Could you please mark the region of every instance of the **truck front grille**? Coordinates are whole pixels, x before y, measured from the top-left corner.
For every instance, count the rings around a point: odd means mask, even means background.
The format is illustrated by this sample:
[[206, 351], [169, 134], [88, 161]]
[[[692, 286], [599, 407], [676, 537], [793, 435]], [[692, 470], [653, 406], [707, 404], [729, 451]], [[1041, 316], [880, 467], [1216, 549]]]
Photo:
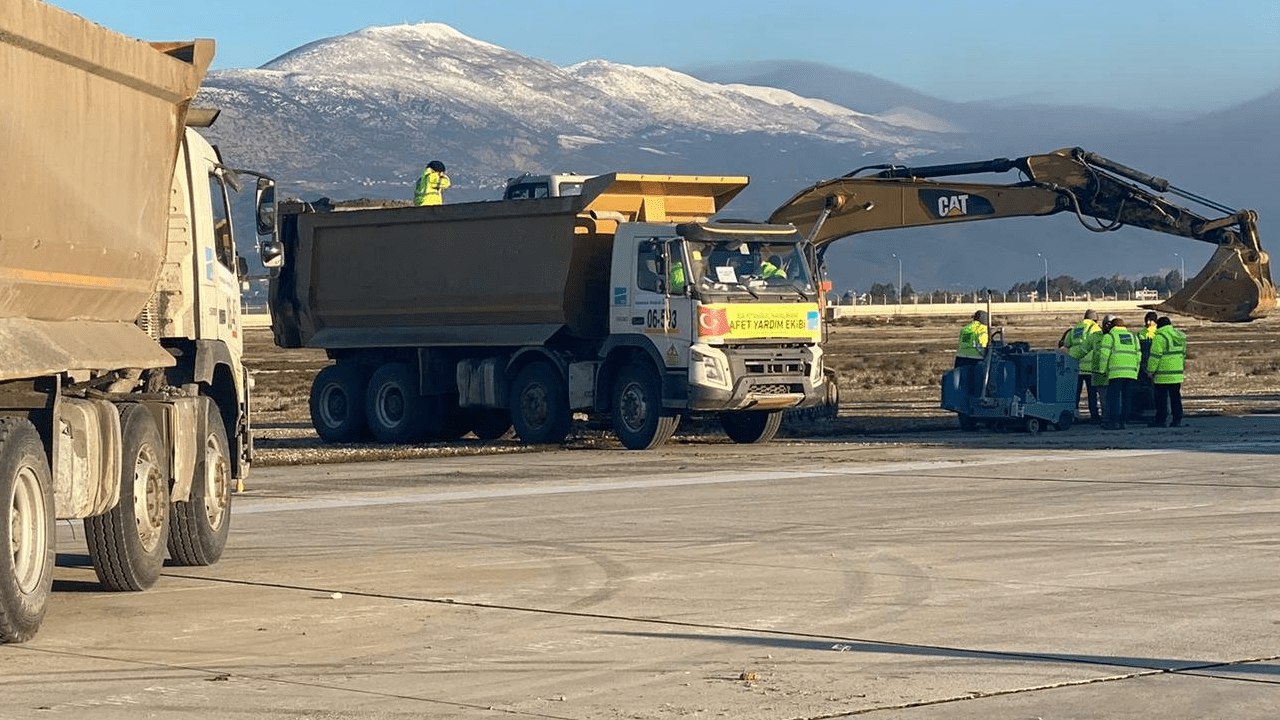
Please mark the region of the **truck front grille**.
[[747, 375], [787, 375], [806, 374], [805, 363], [791, 360], [748, 360], [744, 363]]
[[777, 383], [771, 384], [755, 385], [751, 386], [751, 393], [758, 395], [783, 395], [803, 392], [803, 387], [795, 384], [786, 384]]

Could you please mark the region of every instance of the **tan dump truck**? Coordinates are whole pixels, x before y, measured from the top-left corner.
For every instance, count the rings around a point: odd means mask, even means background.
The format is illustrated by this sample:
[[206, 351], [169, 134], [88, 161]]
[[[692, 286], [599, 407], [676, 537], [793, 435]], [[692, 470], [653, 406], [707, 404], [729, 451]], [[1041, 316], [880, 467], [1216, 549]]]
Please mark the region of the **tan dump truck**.
[[248, 379], [241, 363], [240, 293], [226, 184], [234, 180], [212, 147], [186, 125], [189, 106], [213, 54], [213, 41], [160, 44], [140, 43], [36, 0], [7, 0], [0, 5], [0, 271], [0, 545], [11, 550], [0, 554], [0, 640], [23, 642], [38, 632], [52, 587], [55, 552], [55, 519], [83, 518], [89, 555], [102, 585], [111, 590], [144, 590], [157, 580], [167, 553], [178, 564], [201, 565], [218, 561], [228, 534], [232, 485], [248, 472], [250, 459]]
[[525, 443], [557, 443], [567, 438], [574, 412], [609, 421], [626, 448], [645, 449], [664, 443], [684, 414], [713, 414], [736, 442], [762, 442], [775, 435], [784, 409], [817, 403], [824, 394], [819, 291], [810, 244], [790, 225], [707, 221], [747, 185], [747, 178], [613, 174], [585, 179], [580, 195], [418, 207], [350, 208], [282, 202], [280, 212], [281, 245], [262, 259], [274, 271], [270, 293], [273, 330], [279, 346], [323, 348], [335, 362], [317, 374], [309, 405], [315, 430], [326, 441], [410, 442], [463, 436], [498, 437], [512, 426]]

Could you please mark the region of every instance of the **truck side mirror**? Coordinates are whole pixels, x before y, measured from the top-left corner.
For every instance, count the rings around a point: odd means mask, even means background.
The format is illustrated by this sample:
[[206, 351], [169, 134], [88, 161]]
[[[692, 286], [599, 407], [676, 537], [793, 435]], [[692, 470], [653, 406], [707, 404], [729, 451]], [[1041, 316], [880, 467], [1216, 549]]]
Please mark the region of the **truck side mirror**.
[[259, 249], [260, 260], [263, 266], [267, 268], [275, 268], [283, 266], [284, 262], [284, 254], [283, 245], [277, 240], [273, 238], [260, 242]]
[[256, 196], [256, 219], [258, 235], [267, 236], [275, 236], [276, 230], [277, 216], [275, 194], [275, 182], [269, 178], [259, 177], [257, 181]]
[[266, 237], [259, 242], [260, 259], [264, 267], [271, 268], [283, 266], [283, 246], [278, 237], [278, 219], [275, 195], [275, 182], [269, 178], [259, 177], [257, 181], [256, 194], [256, 223], [257, 235]]

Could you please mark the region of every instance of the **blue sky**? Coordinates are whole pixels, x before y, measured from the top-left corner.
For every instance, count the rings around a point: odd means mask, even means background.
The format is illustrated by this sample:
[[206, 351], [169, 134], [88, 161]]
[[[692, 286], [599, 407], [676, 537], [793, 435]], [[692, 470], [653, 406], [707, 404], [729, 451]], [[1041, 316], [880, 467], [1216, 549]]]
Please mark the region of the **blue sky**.
[[1267, 0], [1077, 0], [1068, 4], [1029, 0], [928, 0], [793, 4], [752, 0], [643, 0], [634, 3], [490, 0], [327, 2], [323, 0], [55, 0], [54, 4], [129, 35], [151, 41], [212, 37], [219, 42], [214, 68], [255, 67], [305, 43], [375, 25], [441, 21], [474, 38], [562, 65], [598, 58], [621, 63], [679, 68], [696, 64], [785, 59], [814, 61], [863, 72], [950, 100], [1009, 99], [1136, 108], [1215, 109], [1280, 89], [1280, 2]]

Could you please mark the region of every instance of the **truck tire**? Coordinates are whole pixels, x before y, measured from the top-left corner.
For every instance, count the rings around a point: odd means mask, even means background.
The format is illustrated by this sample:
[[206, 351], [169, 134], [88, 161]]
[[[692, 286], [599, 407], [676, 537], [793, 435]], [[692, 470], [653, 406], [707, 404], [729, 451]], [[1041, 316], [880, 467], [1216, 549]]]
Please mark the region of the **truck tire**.
[[56, 555], [53, 493], [50, 469], [39, 433], [28, 420], [17, 418], [0, 419], [0, 547], [8, 548], [10, 552], [0, 552], [0, 642], [17, 643], [31, 639], [42, 624], [51, 590]]
[[210, 401], [205, 427], [204, 441], [198, 449], [190, 499], [186, 501], [174, 501], [170, 510], [170, 524], [168, 546], [170, 558], [182, 566], [208, 566], [220, 560], [229, 534], [233, 480], [229, 445], [226, 429], [217, 406]]
[[662, 406], [661, 382], [649, 368], [637, 365], [629, 365], [622, 369], [615, 383], [612, 399], [613, 414], [612, 423], [615, 434], [625, 447], [632, 450], [647, 450], [661, 445], [667, 441], [674, 432], [679, 421], [679, 415], [664, 410]]
[[431, 403], [419, 393], [416, 371], [405, 363], [388, 363], [379, 367], [370, 378], [365, 398], [365, 414], [370, 432], [375, 440], [382, 443], [400, 444], [424, 440], [427, 433], [431, 412]]
[[745, 444], [767, 442], [774, 438], [780, 426], [784, 410], [768, 411], [727, 412], [720, 415], [720, 421], [723, 428], [730, 439], [737, 443]]
[[119, 500], [115, 507], [101, 515], [85, 518], [84, 525], [89, 554], [100, 582], [105, 589], [113, 591], [135, 591], [148, 589], [156, 582], [162, 569], [168, 542], [170, 501], [169, 496], [170, 479], [168, 454], [152, 415], [143, 405], [129, 403], [120, 406], [122, 438], [122, 471]]
[[312, 424], [322, 441], [333, 443], [358, 441], [364, 437], [368, 427], [364, 412], [364, 403], [368, 378], [357, 366], [341, 363], [324, 367], [317, 375], [312, 385], [309, 406]]
[[510, 410], [511, 420], [521, 441], [526, 444], [558, 444], [563, 442], [569, 434], [572, 418], [568, 402], [567, 390], [558, 371], [548, 363], [539, 361], [528, 364], [517, 373], [510, 399]]

